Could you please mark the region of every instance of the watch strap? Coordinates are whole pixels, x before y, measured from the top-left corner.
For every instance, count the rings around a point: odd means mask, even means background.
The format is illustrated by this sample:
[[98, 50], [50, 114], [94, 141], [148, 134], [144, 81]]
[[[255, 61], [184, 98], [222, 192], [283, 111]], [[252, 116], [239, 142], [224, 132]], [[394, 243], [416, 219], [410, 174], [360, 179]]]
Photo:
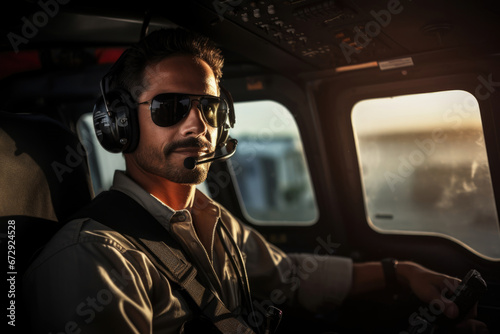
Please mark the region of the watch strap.
[[395, 290], [399, 285], [397, 278], [396, 268], [398, 263], [397, 259], [391, 258], [385, 258], [381, 260], [382, 268], [385, 280], [386, 286], [387, 289], [391, 290]]

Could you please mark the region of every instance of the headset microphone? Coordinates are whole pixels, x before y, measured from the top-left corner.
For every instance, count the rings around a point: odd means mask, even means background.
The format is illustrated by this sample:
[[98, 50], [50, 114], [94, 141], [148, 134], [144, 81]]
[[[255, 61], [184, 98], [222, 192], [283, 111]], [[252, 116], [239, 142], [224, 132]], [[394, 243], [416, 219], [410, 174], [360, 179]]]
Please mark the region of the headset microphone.
[[217, 161], [222, 161], [227, 159], [234, 155], [238, 141], [235, 139], [229, 139], [223, 146], [220, 150], [225, 149], [226, 153], [207, 159], [201, 160], [197, 160], [193, 157], [187, 157], [184, 161], [184, 167], [191, 170], [195, 168], [197, 165], [210, 162]]

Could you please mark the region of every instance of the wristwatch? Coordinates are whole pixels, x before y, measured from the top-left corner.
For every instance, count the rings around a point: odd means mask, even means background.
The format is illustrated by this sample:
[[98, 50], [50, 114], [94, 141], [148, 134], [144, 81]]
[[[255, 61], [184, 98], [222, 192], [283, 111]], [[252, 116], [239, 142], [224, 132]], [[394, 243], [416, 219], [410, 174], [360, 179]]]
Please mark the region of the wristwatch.
[[381, 260], [382, 267], [385, 279], [386, 284], [386, 288], [390, 291], [394, 292], [398, 289], [399, 285], [397, 278], [396, 269], [398, 262], [396, 259], [392, 258], [385, 258]]

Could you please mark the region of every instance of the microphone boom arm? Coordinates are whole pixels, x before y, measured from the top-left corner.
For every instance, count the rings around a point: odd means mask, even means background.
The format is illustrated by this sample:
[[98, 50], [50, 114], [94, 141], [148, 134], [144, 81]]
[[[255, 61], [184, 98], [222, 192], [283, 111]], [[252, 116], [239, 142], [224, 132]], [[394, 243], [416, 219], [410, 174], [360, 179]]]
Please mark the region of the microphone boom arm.
[[191, 170], [195, 168], [199, 164], [207, 163], [215, 161], [223, 161], [228, 159], [234, 155], [238, 142], [236, 139], [229, 139], [223, 146], [221, 149], [226, 149], [227, 152], [217, 156], [217, 155], [211, 158], [201, 160], [197, 160], [193, 157], [187, 157], [184, 161], [184, 167]]

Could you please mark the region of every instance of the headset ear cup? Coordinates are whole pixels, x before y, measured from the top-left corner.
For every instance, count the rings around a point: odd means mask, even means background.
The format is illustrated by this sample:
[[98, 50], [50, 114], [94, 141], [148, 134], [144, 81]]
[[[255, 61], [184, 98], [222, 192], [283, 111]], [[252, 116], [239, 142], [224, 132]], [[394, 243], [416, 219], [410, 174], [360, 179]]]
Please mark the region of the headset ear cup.
[[103, 97], [99, 98], [94, 107], [93, 117], [95, 133], [101, 145], [108, 151], [114, 153], [118, 153], [122, 152], [127, 153], [132, 152], [137, 147], [138, 141], [138, 130], [136, 105], [128, 92], [121, 90], [116, 90], [106, 93], [107, 108]]
[[226, 122], [222, 127], [221, 125], [219, 132], [217, 142], [217, 148], [225, 144], [229, 137], [229, 130], [230, 128], [228, 124]]
[[131, 95], [128, 91], [121, 90], [119, 95], [123, 98], [123, 102], [127, 107], [127, 111], [128, 111], [126, 116], [128, 120], [126, 130], [126, 137], [128, 141], [128, 145], [124, 149], [123, 153], [132, 153], [136, 149], [139, 142], [139, 129], [137, 104]]
[[217, 147], [219, 147], [225, 144], [229, 137], [230, 128], [234, 127], [235, 121], [234, 102], [231, 93], [226, 89], [222, 86], [220, 86], [221, 93], [221, 97], [223, 97], [227, 104], [227, 108], [228, 112], [224, 124], [220, 127], [218, 132]]
[[114, 153], [119, 153], [120, 151], [119, 147], [116, 145], [117, 137], [114, 130], [114, 119], [111, 114], [107, 112], [107, 109], [102, 95], [97, 101], [94, 106], [93, 114], [93, 118], [94, 130], [97, 138], [102, 147], [108, 151]]

